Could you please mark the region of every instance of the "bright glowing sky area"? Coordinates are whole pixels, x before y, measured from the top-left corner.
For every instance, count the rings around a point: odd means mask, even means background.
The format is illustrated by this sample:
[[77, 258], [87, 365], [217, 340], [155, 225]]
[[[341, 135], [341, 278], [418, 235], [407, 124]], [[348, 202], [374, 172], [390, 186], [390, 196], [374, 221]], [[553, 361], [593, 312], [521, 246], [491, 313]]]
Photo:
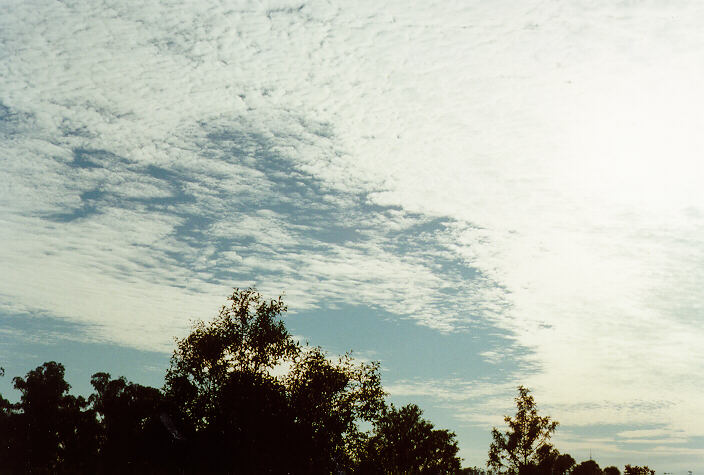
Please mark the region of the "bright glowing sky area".
[[[592, 454], [601, 466], [635, 464], [675, 473], [704, 472], [704, 133], [704, 4], [694, 1], [387, 1], [146, 1], [0, 0], [0, 362], [9, 376], [22, 375], [48, 359], [63, 362], [74, 391], [88, 391], [90, 373], [103, 370], [160, 387], [175, 336], [185, 336], [191, 320], [213, 318], [233, 287], [255, 285], [268, 298], [284, 293], [290, 311], [285, 322], [295, 335], [337, 355], [351, 349], [360, 359], [381, 361], [384, 386], [395, 403], [417, 402], [436, 426], [456, 431], [465, 465], [485, 465], [492, 426], [500, 426], [520, 383], [532, 389], [541, 411], [561, 422], [554, 443], [580, 462]], [[10, 378], [4, 377], [0, 392], [11, 396]]]

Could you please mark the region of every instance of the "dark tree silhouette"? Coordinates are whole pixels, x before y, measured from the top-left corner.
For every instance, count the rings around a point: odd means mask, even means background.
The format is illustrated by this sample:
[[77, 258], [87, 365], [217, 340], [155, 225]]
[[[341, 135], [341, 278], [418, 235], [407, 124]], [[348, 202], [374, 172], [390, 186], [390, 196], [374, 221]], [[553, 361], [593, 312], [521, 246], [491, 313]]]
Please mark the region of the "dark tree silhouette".
[[655, 471], [651, 469], [647, 466], [636, 466], [626, 465], [624, 469], [624, 475], [654, 475]]
[[536, 452], [537, 458], [537, 465], [530, 467], [525, 467], [522, 473], [550, 474], [553, 475], [565, 475], [575, 464], [574, 458], [568, 454], [562, 454], [556, 449], [549, 444], [545, 444], [538, 448]]
[[487, 465], [497, 471], [505, 470], [510, 474], [526, 474], [539, 473], [541, 462], [552, 454], [553, 446], [549, 443], [552, 433], [557, 429], [558, 421], [551, 421], [550, 417], [539, 417], [534, 399], [529, 390], [522, 386], [518, 386], [518, 395], [515, 399], [517, 410], [515, 417], [505, 416], [504, 420], [508, 426], [508, 430], [502, 433], [496, 427], [492, 431], [493, 441], [490, 446]]
[[296, 355], [299, 349], [279, 318], [286, 308], [281, 299], [266, 301], [253, 289], [235, 290], [229, 298], [231, 305], [222, 307], [215, 320], [209, 323], [197, 321], [188, 337], [177, 341], [176, 348], [166, 375], [165, 394], [181, 410], [177, 418], [182, 424], [183, 437], [189, 441], [189, 469], [194, 472], [207, 471], [254, 473], [269, 473], [285, 470], [285, 464], [295, 464], [299, 456], [290, 446], [298, 440], [284, 385], [270, 373], [273, 368]]
[[24, 467], [23, 454], [19, 451], [24, 449], [26, 435], [22, 427], [22, 417], [19, 408], [19, 404], [13, 404], [0, 395], [0, 473], [20, 473]]
[[603, 474], [606, 475], [621, 475], [621, 474], [620, 470], [616, 467], [614, 466], [610, 466], [603, 469]]
[[352, 463], [352, 447], [358, 437], [357, 421], [372, 419], [382, 405], [382, 392], [377, 365], [356, 364], [349, 356], [332, 363], [319, 348], [301, 348], [289, 334], [280, 318], [286, 308], [281, 299], [266, 301], [253, 289], [235, 290], [230, 298], [231, 304], [223, 308], [212, 323], [197, 322], [189, 336], [179, 341], [166, 376], [165, 394], [181, 411], [180, 418], [185, 438], [191, 441], [192, 452], [189, 457], [192, 471], [229, 471], [241, 473], [331, 472], [349, 468]]
[[475, 466], [476, 467], [469, 467], [461, 469], [458, 473], [458, 474], [463, 475], [486, 475], [486, 470], [480, 468]]
[[[113, 474], [119, 473], [180, 474], [221, 473], [457, 473], [461, 467], [454, 432], [434, 429], [431, 423], [421, 418], [420, 408], [411, 405], [398, 409], [385, 407], [378, 363], [358, 363], [349, 354], [332, 359], [319, 347], [300, 346], [287, 331], [280, 317], [287, 310], [281, 299], [266, 301], [254, 289], [234, 290], [228, 306], [222, 308], [214, 322], [196, 322], [188, 337], [178, 340], [162, 390], [129, 382], [123, 377], [114, 379], [106, 372], [95, 373], [90, 380], [95, 392], [87, 399], [70, 395], [63, 365], [51, 361], [12, 381], [22, 397], [14, 404], [0, 396], [0, 474], [80, 473]], [[371, 433], [362, 432], [359, 426], [364, 420], [375, 428]], [[552, 457], [558, 453], [545, 446]]]
[[219, 392], [235, 374], [251, 374], [265, 379], [269, 377], [268, 371], [286, 359], [295, 356], [300, 350], [279, 318], [286, 308], [281, 299], [268, 302], [263, 300], [260, 294], [251, 289], [243, 290], [236, 289], [228, 299], [232, 302], [230, 306], [223, 306], [215, 320], [210, 323], [198, 321], [186, 338], [177, 341], [176, 348], [166, 375], [166, 392], [182, 405], [186, 415], [196, 430], [208, 425], [215, 409]]
[[418, 406], [410, 404], [397, 410], [392, 404], [375, 423], [374, 432], [364, 445], [362, 458], [358, 469], [360, 473], [399, 474], [443, 474], [460, 472], [461, 461], [457, 454], [459, 449], [453, 433], [446, 430], [436, 430], [430, 422], [421, 418], [422, 412]]
[[8, 448], [2, 461], [5, 470], [11, 473], [60, 473], [86, 470], [94, 460], [97, 449], [95, 435], [98, 430], [94, 414], [91, 410], [87, 409], [87, 402], [81, 397], [77, 398], [68, 394], [70, 386], [64, 379], [65, 370], [62, 364], [53, 362], [47, 362], [26, 374], [25, 378], [17, 377], [13, 378], [13, 385], [21, 394], [20, 401], [12, 406], [3, 399], [4, 425], [6, 429], [3, 446]]
[[307, 442], [297, 451], [307, 454], [306, 464], [309, 468], [326, 472], [349, 470], [354, 466], [354, 448], [358, 446], [362, 436], [358, 428], [358, 422], [363, 420], [369, 422], [376, 420], [383, 409], [383, 394], [377, 363], [367, 364], [355, 362], [350, 355], [345, 355], [334, 362], [319, 348], [306, 347], [295, 360], [290, 371], [284, 379], [284, 383], [296, 424]]
[[171, 433], [164, 419], [169, 420], [167, 406], [163, 393], [158, 389], [128, 382], [124, 377], [111, 379], [110, 374], [102, 372], [92, 375], [91, 384], [95, 390], [89, 400], [100, 421], [101, 430], [98, 436], [99, 450], [99, 462], [95, 469], [101, 473], [154, 473], [165, 472], [172, 468], [178, 459], [175, 445], [178, 434]]
[[572, 475], [602, 475], [602, 470], [596, 462], [592, 460], [588, 460], [582, 462], [574, 467], [572, 471]]
[[568, 474], [576, 462], [572, 456], [568, 454], [559, 454], [555, 459], [552, 465], [552, 471], [553, 475], [563, 475]]

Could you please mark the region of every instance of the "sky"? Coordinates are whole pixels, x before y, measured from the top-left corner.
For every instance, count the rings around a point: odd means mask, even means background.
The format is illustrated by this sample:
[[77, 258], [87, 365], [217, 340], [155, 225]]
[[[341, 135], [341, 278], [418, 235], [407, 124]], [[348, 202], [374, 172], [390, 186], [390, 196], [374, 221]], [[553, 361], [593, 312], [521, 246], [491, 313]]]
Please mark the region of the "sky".
[[285, 323], [297, 337], [339, 355], [351, 349], [359, 359], [381, 361], [383, 384], [396, 404], [417, 402], [436, 426], [456, 431], [465, 465], [485, 465], [492, 426], [501, 427], [520, 383], [532, 390], [541, 411], [561, 422], [554, 443], [580, 461], [593, 456], [602, 466], [636, 464], [676, 473], [704, 472], [704, 295], [704, 134], [704, 55], [704, 5], [694, 1], [399, 1], [162, 1], [0, 0], [0, 362], [7, 372], [0, 388], [9, 396], [10, 379], [52, 359], [64, 363], [75, 392], [88, 392], [90, 373], [106, 370], [143, 384], [161, 385], [175, 337], [184, 336], [193, 320], [213, 318], [233, 287], [255, 286], [268, 298], [283, 294], [289, 310]]

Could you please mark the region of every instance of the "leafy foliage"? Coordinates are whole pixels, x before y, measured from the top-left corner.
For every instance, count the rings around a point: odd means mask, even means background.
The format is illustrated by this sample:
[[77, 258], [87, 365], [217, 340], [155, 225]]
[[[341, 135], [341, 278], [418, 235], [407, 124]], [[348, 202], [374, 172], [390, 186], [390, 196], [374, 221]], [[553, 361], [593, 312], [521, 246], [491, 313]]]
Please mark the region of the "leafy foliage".
[[554, 460], [552, 464], [552, 475], [563, 475], [568, 474], [576, 462], [572, 456], [568, 454], [559, 454]]
[[515, 417], [505, 416], [504, 420], [509, 428], [503, 433], [493, 427], [492, 434], [493, 442], [490, 444], [488, 466], [498, 471], [506, 470], [510, 474], [517, 474], [538, 473], [545, 459], [553, 455], [553, 448], [549, 441], [558, 424], [557, 420], [552, 422], [549, 416], [542, 417], [538, 415], [537, 407], [534, 399], [529, 390], [522, 386], [518, 386], [518, 395], [515, 399], [517, 410]]
[[100, 425], [100, 432], [97, 439], [99, 459], [96, 468], [100, 473], [155, 472], [169, 467], [175, 453], [171, 449], [176, 439], [161, 419], [167, 417], [165, 397], [160, 390], [132, 383], [121, 377], [117, 379], [110, 379], [110, 374], [101, 372], [92, 375], [91, 384], [96, 391], [89, 398], [92, 408], [98, 417]]
[[572, 475], [602, 475], [602, 471], [598, 464], [592, 460], [588, 460], [582, 462], [573, 468]]
[[383, 406], [383, 396], [377, 364], [356, 363], [348, 354], [333, 363], [320, 348], [303, 348], [293, 340], [280, 319], [286, 308], [281, 299], [266, 301], [253, 289], [234, 289], [229, 307], [223, 307], [215, 320], [209, 323], [197, 322], [189, 336], [179, 341], [166, 377], [165, 394], [182, 410], [180, 416], [186, 436], [197, 449], [189, 458], [195, 470], [240, 471], [250, 473], [279, 472], [283, 470], [331, 472], [351, 468], [354, 463], [353, 450], [361, 436], [356, 423], [362, 420], [373, 421]]
[[459, 449], [453, 433], [446, 430], [435, 430], [430, 422], [421, 418], [422, 412], [418, 406], [411, 404], [398, 409], [391, 405], [375, 423], [374, 434], [366, 441], [359, 467], [360, 473], [431, 473], [436, 474], [460, 472], [460, 460], [457, 454]]
[[[410, 474], [479, 473], [478, 468], [461, 470], [455, 433], [436, 429], [413, 403], [400, 408], [385, 405], [378, 364], [358, 362], [349, 354], [331, 359], [320, 347], [301, 346], [292, 337], [281, 320], [286, 308], [281, 298], [267, 301], [254, 289], [235, 290], [213, 322], [196, 321], [188, 337], [178, 340], [162, 389], [144, 386], [100, 372], [90, 378], [95, 392], [87, 399], [70, 395], [63, 365], [50, 361], [12, 381], [22, 396], [14, 405], [0, 396], [0, 473], [155, 473], [359, 473]], [[488, 466], [512, 474], [570, 473], [575, 459], [558, 451], [548, 442], [559, 423], [539, 415], [531, 392], [520, 386], [515, 417], [504, 417], [509, 429], [502, 433], [494, 427]], [[596, 473], [586, 461], [574, 468], [572, 474]], [[649, 474], [647, 467], [626, 467], [626, 473]], [[364, 421], [374, 429], [365, 433], [359, 427]]]
[[62, 364], [51, 361], [46, 363], [27, 373], [24, 378], [14, 377], [13, 386], [22, 393], [18, 404], [11, 404], [3, 398], [0, 404], [3, 410], [2, 419], [3, 433], [2, 460], [8, 471], [32, 473], [53, 473], [67, 471], [80, 471], [90, 460], [90, 454], [95, 453], [95, 440], [93, 436], [97, 431], [97, 425], [93, 412], [87, 408], [87, 402], [81, 397], [77, 398], [68, 394], [70, 386], [65, 380], [65, 370]]
[[655, 471], [651, 469], [647, 466], [636, 466], [626, 465], [624, 469], [624, 475], [654, 475]]
[[166, 375], [166, 392], [181, 405], [197, 430], [207, 425], [217, 410], [218, 392], [227, 385], [233, 373], [250, 374], [260, 379], [267, 379], [267, 372], [285, 358], [294, 356], [299, 350], [279, 317], [287, 308], [280, 299], [267, 302], [253, 289], [242, 290], [236, 289], [228, 299], [232, 302], [230, 306], [223, 306], [215, 320], [209, 324], [202, 321], [197, 322], [189, 335], [185, 338], [177, 341], [170, 368]]
[[284, 379], [287, 394], [296, 423], [310, 444], [306, 451], [309, 455], [308, 466], [330, 471], [338, 470], [342, 468], [351, 469], [354, 465], [354, 449], [359, 443], [361, 436], [357, 421], [375, 421], [383, 407], [383, 393], [377, 363], [368, 364], [355, 362], [350, 355], [345, 355], [334, 362], [329, 359], [320, 348], [308, 348], [296, 358], [291, 370]]
[[562, 454], [550, 444], [544, 444], [536, 450], [537, 460], [537, 465], [524, 467], [522, 473], [535, 473], [539, 474], [548, 473], [552, 475], [564, 475], [570, 472], [575, 463], [574, 458], [568, 454]]

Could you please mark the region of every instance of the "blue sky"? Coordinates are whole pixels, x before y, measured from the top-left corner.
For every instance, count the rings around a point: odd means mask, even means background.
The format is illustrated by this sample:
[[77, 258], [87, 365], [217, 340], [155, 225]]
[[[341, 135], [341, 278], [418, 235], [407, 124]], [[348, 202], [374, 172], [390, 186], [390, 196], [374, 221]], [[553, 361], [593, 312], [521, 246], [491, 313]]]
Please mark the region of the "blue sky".
[[410, 9], [407, 2], [146, 2], [46, 1], [0, 2], [0, 360], [11, 377], [52, 358], [65, 363], [75, 390], [87, 390], [90, 373], [103, 369], [146, 384], [159, 384], [175, 337], [186, 334], [190, 320], [213, 317], [232, 287], [255, 285], [268, 297], [283, 293], [289, 306], [288, 325], [297, 336], [339, 354], [353, 348], [358, 358], [381, 360], [385, 385], [395, 402], [417, 401], [435, 423], [457, 432], [466, 464], [484, 464], [491, 430], [510, 410], [516, 385], [530, 386], [543, 410], [561, 422], [556, 445], [582, 461], [591, 451], [602, 465], [647, 464], [661, 471], [704, 470], [704, 415], [701, 410], [704, 327], [701, 290], [704, 283], [703, 94], [701, 87], [704, 8], [695, 2], [419, 2]]

